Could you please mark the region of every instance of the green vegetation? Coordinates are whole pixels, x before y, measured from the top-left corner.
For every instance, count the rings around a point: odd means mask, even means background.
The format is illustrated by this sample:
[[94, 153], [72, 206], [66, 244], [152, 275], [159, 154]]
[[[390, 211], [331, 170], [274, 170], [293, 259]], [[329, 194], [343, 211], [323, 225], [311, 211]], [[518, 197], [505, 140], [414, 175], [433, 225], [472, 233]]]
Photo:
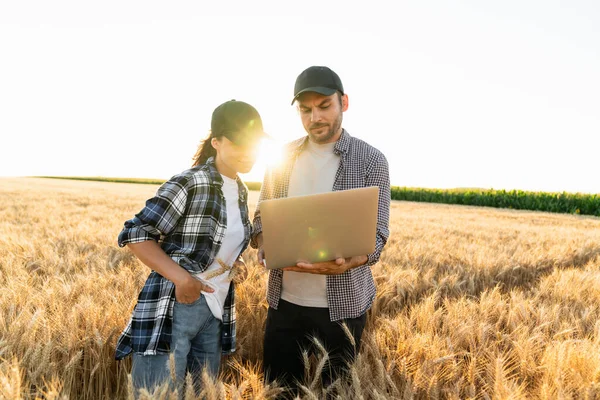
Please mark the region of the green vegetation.
[[463, 189], [446, 190], [398, 187], [392, 187], [392, 199], [398, 200], [479, 206], [541, 211], [559, 213], [567, 213], [600, 216], [600, 194], [563, 193], [532, 192], [517, 190], [505, 191], [507, 190]]
[[[148, 184], [160, 185], [165, 182], [165, 179], [156, 179], [134, 178], [101, 177], [70, 177], [48, 176], [39, 176], [35, 178], [62, 179], [70, 180], [93, 181], [107, 182], [120, 183]], [[261, 187], [261, 182], [245, 182], [249, 190], [258, 191]]]
[[[466, 205], [527, 210], [600, 216], [600, 194], [532, 192], [519, 190], [470, 189], [430, 189], [399, 187], [393, 186], [391, 190], [391, 196], [393, 200]], [[164, 180], [156, 179], [126, 178], [94, 177], [48, 177], [43, 178], [80, 180], [125, 183], [150, 184], [162, 184]], [[261, 187], [261, 182], [245, 182], [249, 189], [257, 192]]]
[[260, 191], [262, 184], [261, 182], [245, 182], [245, 183], [249, 190], [256, 191]]

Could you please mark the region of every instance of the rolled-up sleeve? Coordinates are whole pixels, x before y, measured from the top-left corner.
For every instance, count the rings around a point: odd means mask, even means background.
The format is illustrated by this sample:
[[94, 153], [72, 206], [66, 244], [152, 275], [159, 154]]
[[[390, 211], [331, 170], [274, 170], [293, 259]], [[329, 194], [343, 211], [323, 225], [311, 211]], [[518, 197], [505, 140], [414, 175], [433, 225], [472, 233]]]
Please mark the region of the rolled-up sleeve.
[[376, 244], [375, 251], [368, 256], [367, 266], [371, 266], [378, 262], [384, 247], [389, 237], [389, 225], [391, 196], [389, 170], [389, 166], [386, 157], [380, 152], [376, 152], [368, 166], [366, 180], [366, 186], [379, 186], [378, 216], [376, 234]]
[[187, 178], [179, 176], [175, 176], [161, 186], [154, 197], [146, 201], [145, 207], [131, 219], [125, 222], [124, 227], [118, 237], [118, 244], [121, 248], [130, 243], [137, 243], [149, 240], [158, 241], [162, 236], [167, 235], [172, 232], [185, 212], [188, 194], [187, 185]]

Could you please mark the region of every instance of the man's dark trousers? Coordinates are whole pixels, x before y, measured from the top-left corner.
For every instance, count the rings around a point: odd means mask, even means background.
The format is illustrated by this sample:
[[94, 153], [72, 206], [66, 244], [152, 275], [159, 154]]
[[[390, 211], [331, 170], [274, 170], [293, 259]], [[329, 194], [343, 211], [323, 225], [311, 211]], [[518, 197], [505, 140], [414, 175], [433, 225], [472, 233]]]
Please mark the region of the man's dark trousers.
[[[328, 308], [306, 307], [297, 305], [280, 299], [277, 310], [269, 307], [266, 323], [264, 342], [263, 366], [266, 380], [270, 382], [276, 380], [281, 384], [288, 386], [293, 389], [297, 387], [297, 382], [303, 382], [305, 369], [302, 354], [303, 349], [313, 353], [320, 358], [319, 351], [316, 351], [312, 338], [315, 337], [323, 344], [329, 355], [329, 362], [324, 369], [322, 377], [325, 386], [331, 383], [345, 371], [349, 363], [353, 361], [360, 347], [360, 343], [366, 320], [366, 313], [358, 317], [334, 322], [330, 320]], [[354, 345], [340, 324], [344, 322], [349, 329], [354, 340]]]

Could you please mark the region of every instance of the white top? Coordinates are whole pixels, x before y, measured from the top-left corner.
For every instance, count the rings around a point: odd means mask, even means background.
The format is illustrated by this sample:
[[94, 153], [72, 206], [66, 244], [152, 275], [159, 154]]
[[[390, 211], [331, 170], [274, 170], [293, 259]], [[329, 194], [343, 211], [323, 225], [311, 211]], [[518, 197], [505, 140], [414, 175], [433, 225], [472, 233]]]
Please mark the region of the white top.
[[[306, 147], [298, 157], [291, 174], [288, 192], [288, 197], [323, 193], [332, 191], [335, 178], [339, 165], [340, 157], [334, 153], [335, 142], [326, 144], [316, 144], [309, 140]], [[289, 302], [302, 306], [327, 308], [326, 276], [306, 273], [283, 271], [283, 277], [281, 298]]]
[[201, 274], [194, 275], [215, 290], [213, 293], [202, 292], [212, 313], [217, 319], [222, 320], [225, 300], [230, 286], [229, 273], [227, 272], [214, 277], [207, 281], [202, 278], [212, 271], [222, 267], [217, 261], [218, 257], [230, 266], [235, 262], [242, 248], [244, 237], [244, 227], [241, 218], [241, 214], [239, 206], [239, 191], [237, 181], [222, 175], [224, 183], [222, 189], [226, 201], [227, 221], [227, 225], [222, 244], [214, 262]]

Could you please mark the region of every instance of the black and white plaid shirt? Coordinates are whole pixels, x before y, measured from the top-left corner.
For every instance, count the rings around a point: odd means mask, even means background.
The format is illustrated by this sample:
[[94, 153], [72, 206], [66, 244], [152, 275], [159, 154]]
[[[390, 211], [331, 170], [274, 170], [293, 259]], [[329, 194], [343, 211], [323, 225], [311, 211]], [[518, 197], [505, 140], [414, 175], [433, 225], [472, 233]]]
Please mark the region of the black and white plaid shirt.
[[[223, 181], [211, 156], [206, 163], [188, 170], [173, 177], [159, 188], [156, 195], [147, 201], [145, 206], [133, 219], [126, 221], [118, 239], [119, 246], [151, 240], [157, 241], [166, 254], [193, 275], [204, 271], [214, 262], [226, 233], [227, 223], [226, 201], [222, 192]], [[153, 355], [170, 352], [173, 311], [173, 306], [175, 301], [174, 284], [152, 270], [138, 297], [138, 301], [127, 326], [118, 340], [115, 358], [120, 360], [132, 352], [146, 355]], [[222, 352], [225, 354], [235, 352], [236, 339], [235, 290], [232, 281], [225, 301], [221, 334]], [[247, 187], [238, 176], [239, 205], [244, 231], [244, 241], [240, 255], [250, 242], [251, 226], [248, 215], [247, 198]]]
[[[365, 265], [351, 269], [339, 275], [327, 275], [327, 299], [331, 321], [358, 317], [369, 309], [375, 297], [376, 290], [370, 267], [377, 262], [389, 236], [389, 219], [391, 198], [388, 161], [381, 152], [360, 139], [354, 138], [344, 130], [333, 150], [340, 158], [340, 164], [337, 171], [332, 191], [346, 190], [377, 185], [380, 189], [376, 241], [376, 250], [368, 256], [368, 261]], [[291, 173], [298, 156], [304, 149], [309, 137], [304, 137], [288, 144], [285, 148], [285, 158], [281, 165], [266, 172], [259, 199], [259, 205], [262, 200], [287, 197]], [[282, 290], [283, 270], [270, 270], [267, 298], [270, 307], [277, 309]], [[258, 205], [253, 220], [254, 227], [251, 245], [256, 248], [258, 234], [262, 232], [261, 217]]]

